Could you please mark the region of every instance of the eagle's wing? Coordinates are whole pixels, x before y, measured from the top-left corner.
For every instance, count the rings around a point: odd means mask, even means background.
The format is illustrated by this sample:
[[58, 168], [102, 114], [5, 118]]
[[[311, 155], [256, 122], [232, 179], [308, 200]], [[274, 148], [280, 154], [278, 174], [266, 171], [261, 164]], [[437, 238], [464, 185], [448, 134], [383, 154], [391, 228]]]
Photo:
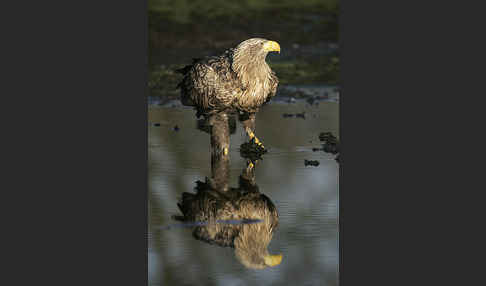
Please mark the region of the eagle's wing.
[[181, 100], [184, 105], [194, 106], [203, 113], [223, 110], [231, 107], [231, 104], [235, 98], [242, 90], [241, 84], [232, 70], [229, 57], [226, 55], [219, 57], [209, 57], [202, 60], [195, 60], [193, 64], [184, 68], [179, 71], [185, 75], [179, 86], [181, 89]]
[[265, 103], [267, 103], [272, 98], [276, 95], [278, 85], [279, 81], [275, 73], [272, 71], [271, 75], [270, 84], [271, 86], [270, 91], [266, 98]]

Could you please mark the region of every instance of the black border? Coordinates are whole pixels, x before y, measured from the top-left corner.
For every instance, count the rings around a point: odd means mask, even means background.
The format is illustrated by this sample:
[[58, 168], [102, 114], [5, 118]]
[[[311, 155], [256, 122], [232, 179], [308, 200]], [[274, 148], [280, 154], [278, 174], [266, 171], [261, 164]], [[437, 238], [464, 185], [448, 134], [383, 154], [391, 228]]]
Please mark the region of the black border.
[[18, 10], [12, 7], [4, 11], [13, 16], [3, 37], [4, 74], [3, 97], [9, 101], [1, 105], [6, 109], [3, 122], [10, 126], [3, 133], [6, 155], [2, 159], [6, 167], [2, 180], [4, 184], [3, 191], [11, 197], [3, 200], [10, 208], [3, 217], [10, 222], [3, 231], [7, 250], [2, 255], [9, 265], [4, 277], [13, 280], [2, 284], [28, 285], [42, 284], [59, 285], [147, 285], [147, 135], [147, 1], [64, 2], [22, 3]]
[[[12, 237], [3, 256], [10, 262], [7, 273], [16, 284], [36, 283], [69, 284], [147, 285], [147, 202], [147, 118], [146, 114], [147, 74], [147, 5], [145, 1], [123, 2], [117, 1], [84, 3], [32, 4], [21, 8], [3, 38], [5, 78], [2, 87], [7, 109], [3, 134], [5, 146], [3, 189], [12, 199], [6, 200], [11, 207], [6, 216], [5, 238]], [[341, 250], [340, 285], [389, 285], [397, 282], [438, 284], [439, 279], [451, 280], [450, 275], [435, 275], [432, 271], [441, 261], [454, 262], [443, 255], [449, 249], [436, 247], [447, 239], [447, 235], [433, 236], [432, 232], [444, 218], [437, 214], [437, 207], [454, 205], [458, 195], [446, 202], [448, 190], [456, 193], [469, 178], [467, 172], [452, 173], [451, 169], [469, 165], [457, 159], [468, 155], [453, 153], [464, 142], [451, 140], [451, 135], [461, 138], [482, 129], [482, 120], [474, 117], [480, 110], [462, 105], [468, 94], [476, 95], [481, 86], [472, 86], [474, 77], [468, 76], [469, 64], [479, 62], [474, 56], [484, 54], [484, 50], [476, 51], [481, 45], [467, 43], [463, 35], [481, 31], [482, 25], [464, 26], [472, 22], [474, 9], [459, 14], [460, 5], [386, 1], [342, 1], [340, 14], [341, 90], [341, 113], [340, 240]]]
[[476, 36], [484, 25], [477, 24], [479, 9], [447, 3], [408, 1], [342, 1], [340, 30], [341, 40], [341, 134], [342, 148], [340, 186], [340, 234], [341, 254], [340, 285], [402, 285], [454, 283], [463, 284], [470, 276], [470, 271], [461, 273], [468, 258], [450, 257], [454, 250], [471, 242], [459, 242], [462, 233], [455, 232], [451, 223], [461, 217], [468, 222], [470, 203], [462, 200], [469, 195], [462, 194], [471, 180], [466, 157], [457, 146], [465, 146], [469, 151], [473, 144], [462, 141], [481, 129], [471, 96], [475, 97], [482, 88], [474, 85], [480, 71], [470, 73], [470, 65], [477, 65], [479, 58], [484, 58], [484, 46], [476, 43]]

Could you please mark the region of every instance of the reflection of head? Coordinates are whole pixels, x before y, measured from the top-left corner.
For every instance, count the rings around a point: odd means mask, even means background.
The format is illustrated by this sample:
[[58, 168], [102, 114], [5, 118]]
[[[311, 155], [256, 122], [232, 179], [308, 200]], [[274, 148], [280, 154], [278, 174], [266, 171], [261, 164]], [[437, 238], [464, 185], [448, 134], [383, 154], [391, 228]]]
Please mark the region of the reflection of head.
[[[208, 222], [207, 225], [198, 226], [193, 230], [193, 235], [196, 239], [221, 246], [235, 248], [235, 255], [242, 264], [249, 268], [259, 269], [280, 264], [282, 255], [270, 255], [267, 249], [278, 223], [278, 214], [274, 205], [268, 197], [258, 191], [258, 187], [251, 184], [241, 184], [247, 180], [240, 178], [240, 188], [231, 188], [224, 193], [211, 188], [210, 182], [197, 182], [196, 194], [183, 193], [182, 198], [178, 205], [184, 216], [175, 218], [188, 222]], [[260, 222], [248, 224], [243, 223], [233, 224], [217, 223], [217, 221], [240, 221], [243, 220], [261, 220]], [[250, 185], [254, 188], [241, 188]]]
[[272, 225], [267, 218], [262, 223], [241, 225], [243, 226], [239, 234], [234, 240], [235, 250], [235, 254], [238, 260], [246, 267], [256, 269], [262, 269], [271, 266], [279, 265], [282, 259], [282, 255], [270, 255], [267, 248], [272, 238], [272, 231], [273, 233]]

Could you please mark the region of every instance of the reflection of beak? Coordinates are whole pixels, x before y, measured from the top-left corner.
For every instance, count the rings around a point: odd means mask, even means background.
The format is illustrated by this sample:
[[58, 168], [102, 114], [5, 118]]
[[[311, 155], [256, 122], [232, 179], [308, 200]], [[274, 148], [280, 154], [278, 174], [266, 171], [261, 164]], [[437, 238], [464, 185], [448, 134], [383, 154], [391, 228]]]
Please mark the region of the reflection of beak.
[[269, 255], [264, 257], [265, 263], [266, 265], [271, 266], [276, 266], [280, 264], [282, 260], [282, 254], [278, 254], [280, 255]]
[[263, 45], [264, 50], [268, 52], [275, 51], [279, 53], [280, 53], [280, 46], [277, 42], [273, 41], [267, 41], [266, 43], [265, 41], [264, 47]]

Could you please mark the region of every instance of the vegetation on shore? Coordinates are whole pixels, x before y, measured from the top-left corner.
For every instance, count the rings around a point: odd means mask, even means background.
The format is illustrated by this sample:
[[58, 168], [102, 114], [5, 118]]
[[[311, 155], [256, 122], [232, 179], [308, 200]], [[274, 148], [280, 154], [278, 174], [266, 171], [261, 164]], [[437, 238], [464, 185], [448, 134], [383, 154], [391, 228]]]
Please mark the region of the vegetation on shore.
[[[277, 74], [280, 85], [291, 84], [313, 84], [317, 83], [338, 84], [339, 66], [339, 58], [334, 56], [323, 57], [312, 63], [301, 61], [289, 61], [273, 62], [269, 63], [272, 69]], [[176, 95], [180, 93], [175, 88], [182, 78], [182, 75], [174, 71], [184, 65], [173, 65], [160, 65], [152, 68], [149, 74], [149, 87], [151, 96]]]

